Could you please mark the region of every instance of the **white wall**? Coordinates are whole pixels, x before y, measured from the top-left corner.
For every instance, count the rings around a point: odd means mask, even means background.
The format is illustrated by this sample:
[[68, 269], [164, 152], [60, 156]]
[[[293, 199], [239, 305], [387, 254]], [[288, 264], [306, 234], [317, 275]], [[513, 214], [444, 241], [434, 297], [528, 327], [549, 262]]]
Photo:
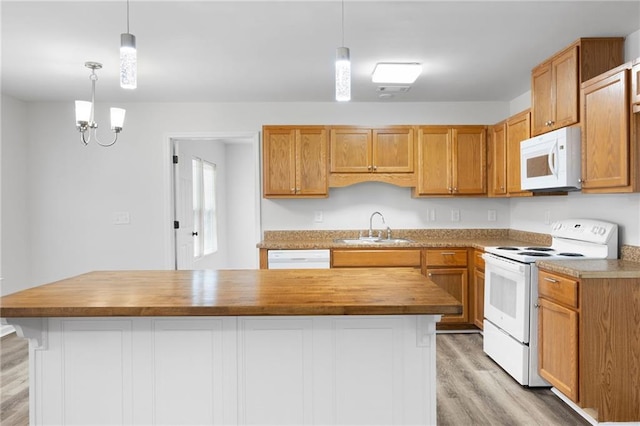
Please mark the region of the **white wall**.
[[0, 227], [2, 251], [1, 262], [2, 277], [0, 294], [4, 295], [20, 290], [31, 283], [31, 278], [29, 273], [31, 269], [29, 247], [30, 236], [32, 231], [29, 225], [31, 214], [28, 202], [28, 193], [29, 171], [33, 170], [28, 160], [29, 148], [27, 131], [28, 127], [27, 121], [28, 107], [26, 103], [8, 97], [2, 96], [2, 122], [1, 143], [2, 155], [0, 163], [2, 210]]
[[[83, 148], [74, 125], [73, 103], [29, 103], [29, 120], [39, 126], [30, 128], [27, 134], [30, 176], [26, 192], [29, 209], [29, 284], [21, 283], [19, 289], [93, 270], [126, 269], [163, 269], [173, 266], [167, 249], [170, 245], [170, 190], [169, 135], [215, 132], [258, 132], [263, 124], [354, 124], [373, 125], [419, 123], [430, 124], [488, 124], [497, 122], [509, 113], [508, 103], [278, 103], [220, 104], [142, 103], [123, 105], [127, 110], [125, 128], [115, 146], [103, 149], [93, 143]], [[317, 201], [281, 200], [262, 200], [262, 222], [264, 229], [302, 229], [311, 226], [325, 229], [367, 226], [368, 217], [373, 210], [382, 210], [393, 228], [434, 227], [509, 227], [509, 206], [506, 200], [481, 200], [482, 208], [477, 210], [474, 200], [411, 199], [409, 190], [381, 184], [373, 184], [334, 190], [322, 205], [326, 221], [320, 226], [312, 222]], [[113, 212], [130, 211], [131, 222], [128, 226], [113, 225]], [[108, 104], [99, 104], [96, 111], [98, 123], [105, 127]], [[436, 221], [427, 223], [419, 212], [431, 206], [436, 210]], [[449, 203], [461, 210], [461, 221], [453, 225], [450, 221]], [[497, 210], [498, 221], [489, 223], [486, 218], [488, 208]], [[3, 111], [3, 121], [17, 112]], [[16, 128], [27, 128], [25, 116]], [[107, 139], [109, 130], [100, 128], [100, 134]], [[20, 143], [14, 138], [8, 138], [2, 143]], [[3, 162], [13, 161], [3, 156]], [[3, 202], [4, 211], [10, 210]]]

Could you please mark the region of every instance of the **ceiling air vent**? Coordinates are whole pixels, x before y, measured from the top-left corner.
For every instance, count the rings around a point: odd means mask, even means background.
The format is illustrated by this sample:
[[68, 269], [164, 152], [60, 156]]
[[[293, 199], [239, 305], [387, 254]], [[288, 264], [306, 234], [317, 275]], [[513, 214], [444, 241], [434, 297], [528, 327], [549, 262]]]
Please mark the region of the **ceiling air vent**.
[[377, 92], [382, 93], [404, 93], [410, 90], [410, 86], [378, 86], [377, 88]]

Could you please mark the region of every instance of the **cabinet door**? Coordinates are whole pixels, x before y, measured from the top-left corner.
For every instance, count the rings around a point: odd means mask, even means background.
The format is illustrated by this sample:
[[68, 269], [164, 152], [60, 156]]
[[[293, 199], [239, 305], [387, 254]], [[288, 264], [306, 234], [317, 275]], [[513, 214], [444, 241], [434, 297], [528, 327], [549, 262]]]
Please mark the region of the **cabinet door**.
[[622, 190], [630, 185], [630, 156], [628, 82], [628, 69], [622, 71], [583, 88], [582, 95], [583, 113], [582, 120], [582, 188], [584, 192], [593, 189], [607, 189], [614, 192]]
[[506, 154], [506, 123], [502, 122], [492, 127], [488, 147], [488, 196], [504, 196], [507, 192], [506, 184], [507, 178], [506, 173], [507, 169]]
[[553, 87], [553, 100], [552, 104], [554, 109], [552, 116], [551, 130], [556, 129], [577, 123], [579, 119], [578, 110], [579, 89], [578, 72], [578, 46], [575, 46], [560, 55], [552, 61]]
[[[631, 94], [632, 98], [631, 100], [632, 104], [636, 105], [640, 105], [640, 59], [636, 61], [631, 72], [631, 83], [632, 89]], [[636, 109], [634, 112], [638, 112]]]
[[452, 129], [452, 169], [453, 195], [482, 194], [486, 194], [486, 129], [483, 127], [466, 127]]
[[532, 194], [528, 191], [522, 191], [521, 186], [520, 142], [530, 137], [530, 112], [526, 111], [514, 116], [507, 120], [506, 131], [507, 163], [507, 190], [510, 195], [527, 195]]
[[263, 132], [263, 169], [264, 179], [263, 196], [294, 195], [296, 186], [295, 149], [296, 131], [292, 128], [265, 128]]
[[469, 318], [468, 299], [468, 272], [466, 268], [431, 268], [427, 267], [426, 273], [427, 277], [462, 303], [462, 313], [455, 315], [443, 315], [442, 323], [467, 323]]
[[314, 128], [310, 129], [301, 129], [297, 131], [296, 158], [297, 159], [296, 192], [299, 195], [311, 195], [326, 196], [328, 192], [327, 167], [327, 145], [326, 130], [323, 128]]
[[532, 104], [531, 108], [532, 112], [532, 135], [535, 136], [550, 131], [549, 122], [553, 120], [553, 99], [552, 88], [553, 84], [552, 71], [552, 66], [551, 62], [546, 62], [536, 67], [532, 72]]
[[387, 173], [410, 173], [414, 171], [414, 144], [413, 129], [409, 127], [405, 128], [396, 128], [374, 129], [372, 136], [372, 153], [373, 157], [372, 164], [374, 172]]
[[419, 129], [418, 142], [418, 193], [421, 195], [446, 195], [451, 194], [452, 186], [450, 175], [451, 153], [451, 133], [448, 127], [435, 127], [424, 127]]
[[478, 328], [483, 329], [484, 307], [484, 287], [485, 277], [484, 270], [475, 267], [474, 272], [474, 279], [473, 283], [474, 287], [474, 315], [473, 322]]
[[367, 173], [372, 171], [372, 156], [371, 152], [372, 136], [370, 129], [358, 128], [332, 128], [330, 133], [331, 145], [331, 173]]
[[538, 320], [539, 333], [538, 352], [539, 371], [540, 375], [573, 401], [578, 403], [578, 316], [577, 312], [544, 299], [539, 299]]

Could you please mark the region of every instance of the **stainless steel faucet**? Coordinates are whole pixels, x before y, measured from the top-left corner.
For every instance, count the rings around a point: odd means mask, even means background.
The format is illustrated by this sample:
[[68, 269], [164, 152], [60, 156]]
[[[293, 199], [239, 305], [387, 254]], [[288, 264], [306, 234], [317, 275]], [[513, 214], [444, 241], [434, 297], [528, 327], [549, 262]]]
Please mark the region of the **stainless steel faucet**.
[[368, 232], [368, 236], [369, 238], [373, 238], [373, 233], [372, 222], [373, 218], [376, 214], [380, 216], [382, 220], [383, 225], [387, 226], [386, 227], [387, 239], [391, 239], [391, 231], [390, 227], [386, 224], [384, 217], [379, 211], [374, 211], [370, 217], [370, 224]]

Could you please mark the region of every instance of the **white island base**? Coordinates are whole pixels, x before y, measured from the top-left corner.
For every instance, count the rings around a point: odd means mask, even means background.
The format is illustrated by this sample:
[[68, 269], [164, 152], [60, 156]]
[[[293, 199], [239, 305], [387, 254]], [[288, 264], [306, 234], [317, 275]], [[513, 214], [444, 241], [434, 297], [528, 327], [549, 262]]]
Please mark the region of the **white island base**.
[[261, 424], [284, 425], [436, 425], [436, 354], [435, 325], [440, 315], [377, 316], [181, 317], [8, 318], [22, 336], [29, 338], [30, 376], [30, 422], [34, 425], [238, 425]]

